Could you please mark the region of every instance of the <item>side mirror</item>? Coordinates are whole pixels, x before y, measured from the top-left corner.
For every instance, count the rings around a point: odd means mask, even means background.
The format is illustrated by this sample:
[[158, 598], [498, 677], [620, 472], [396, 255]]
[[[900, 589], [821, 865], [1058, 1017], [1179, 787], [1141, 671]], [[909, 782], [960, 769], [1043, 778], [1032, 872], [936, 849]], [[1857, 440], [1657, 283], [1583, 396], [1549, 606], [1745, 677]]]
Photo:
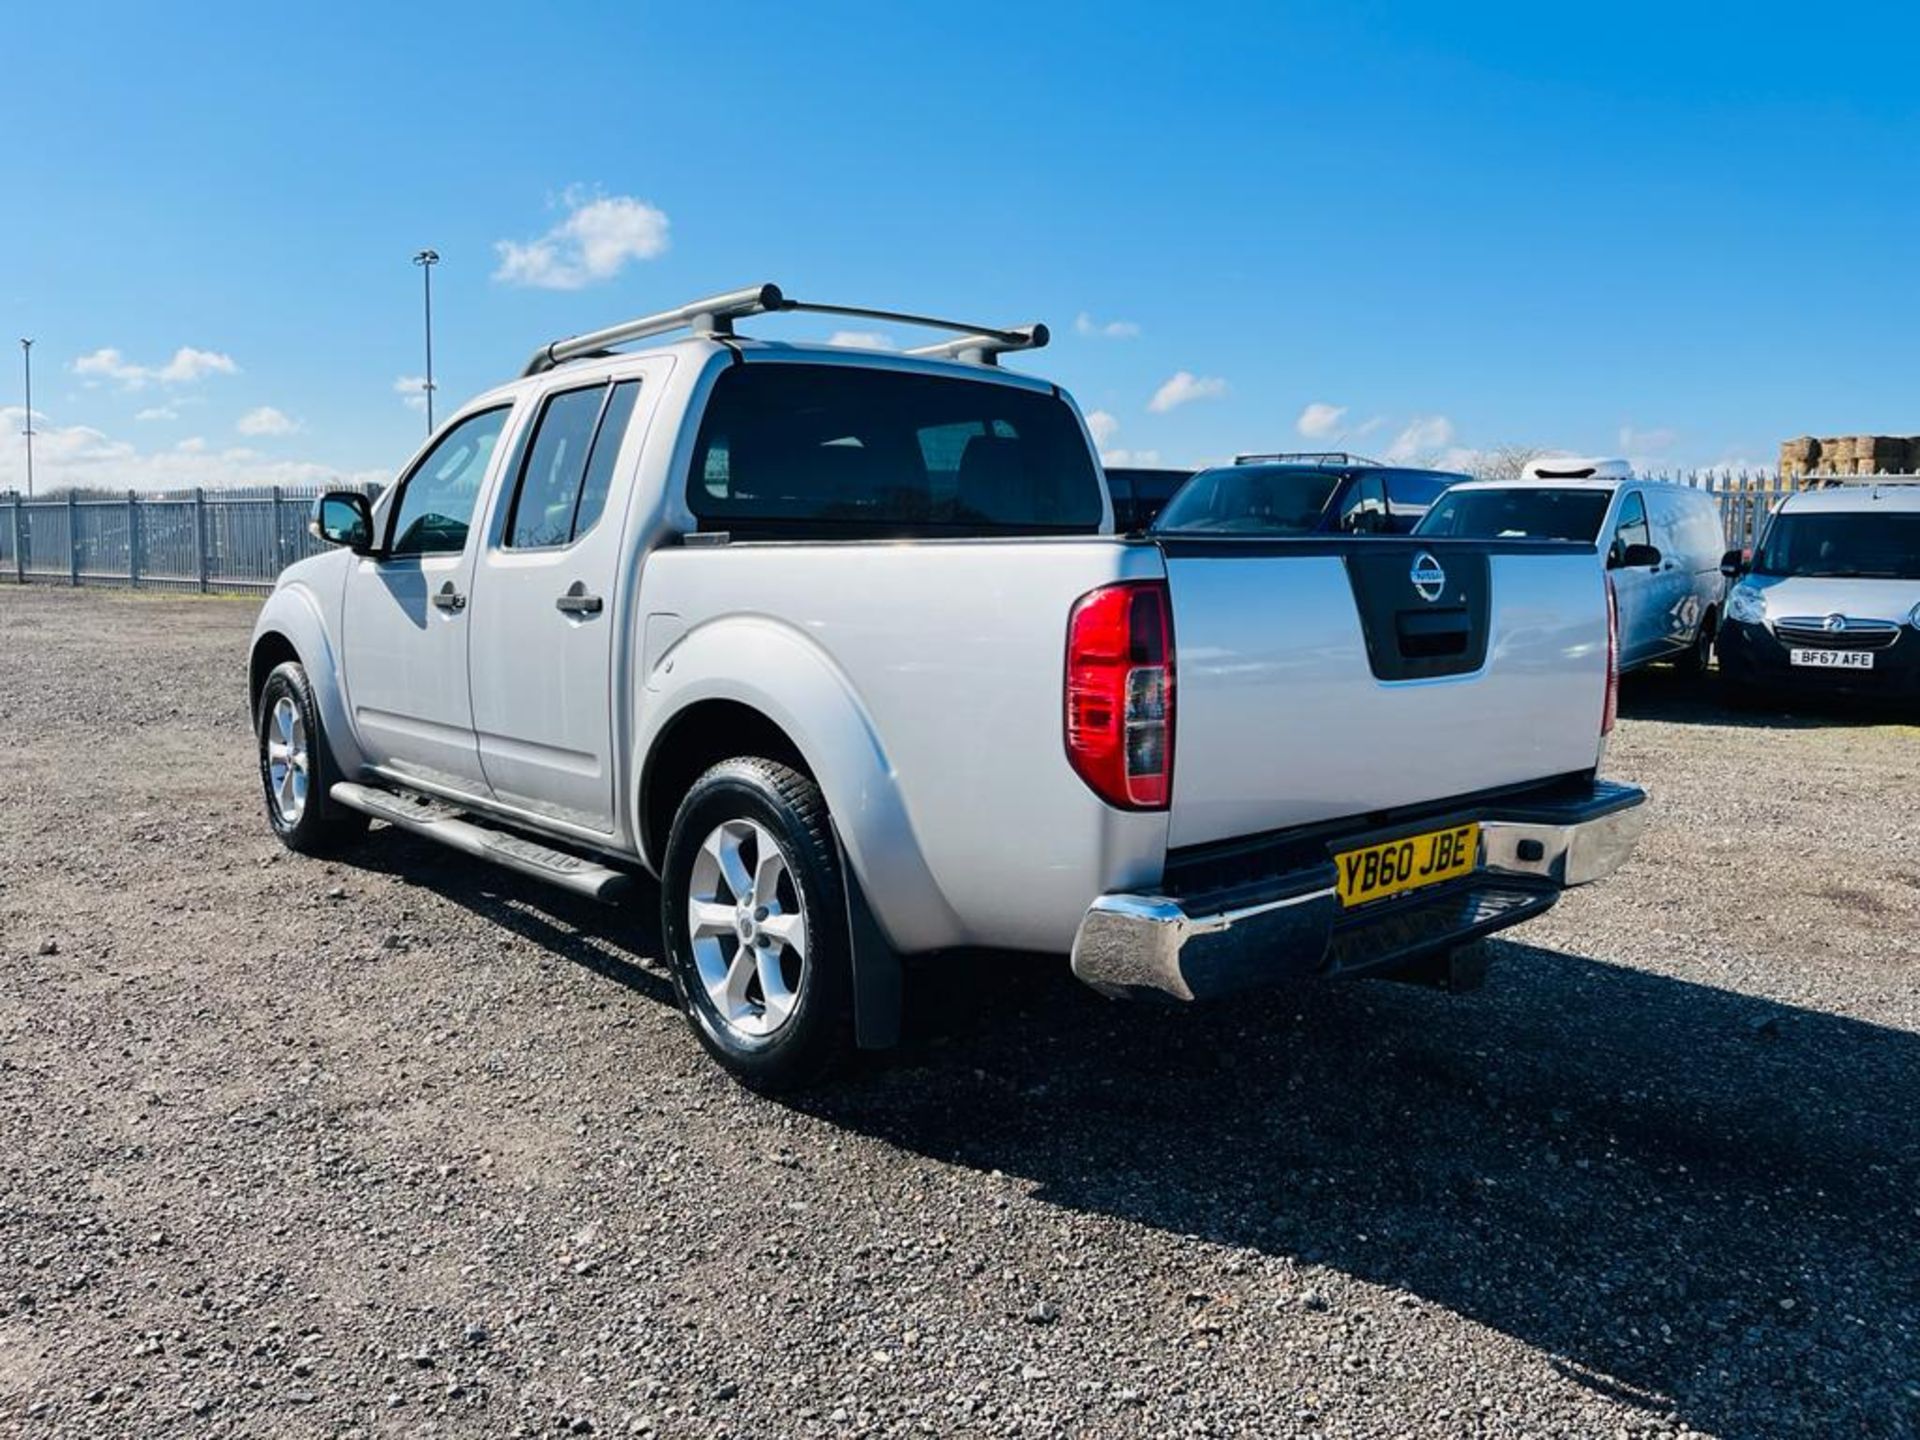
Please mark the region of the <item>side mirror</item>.
[[1729, 579], [1736, 579], [1746, 573], [1749, 565], [1749, 556], [1747, 550], [1735, 548], [1725, 552], [1721, 559], [1719, 568], [1722, 575]]
[[1660, 564], [1663, 557], [1658, 548], [1649, 544], [1634, 543], [1612, 553], [1609, 568], [1653, 568]]
[[314, 501], [308, 528], [311, 534], [329, 544], [348, 547], [359, 555], [369, 553], [372, 548], [373, 526], [370, 503], [363, 493], [352, 491], [327, 492]]

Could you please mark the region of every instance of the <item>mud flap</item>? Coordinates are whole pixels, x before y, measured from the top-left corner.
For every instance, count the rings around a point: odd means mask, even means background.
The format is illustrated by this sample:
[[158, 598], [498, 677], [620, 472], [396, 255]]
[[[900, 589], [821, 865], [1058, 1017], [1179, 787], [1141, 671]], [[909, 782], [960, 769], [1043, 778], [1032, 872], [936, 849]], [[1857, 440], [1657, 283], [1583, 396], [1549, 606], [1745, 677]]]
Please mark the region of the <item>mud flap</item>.
[[899, 1043], [904, 1007], [903, 961], [885, 937], [872, 913], [859, 878], [849, 862], [836, 834], [847, 907], [847, 930], [851, 954], [856, 1045], [863, 1050], [890, 1049]]

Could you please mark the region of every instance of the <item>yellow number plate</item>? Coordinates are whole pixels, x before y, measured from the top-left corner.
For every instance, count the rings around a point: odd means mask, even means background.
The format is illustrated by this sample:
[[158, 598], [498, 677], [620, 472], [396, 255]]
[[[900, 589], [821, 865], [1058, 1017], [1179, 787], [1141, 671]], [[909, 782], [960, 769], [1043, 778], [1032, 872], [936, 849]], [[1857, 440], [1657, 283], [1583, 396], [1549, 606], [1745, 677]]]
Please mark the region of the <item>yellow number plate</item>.
[[1341, 905], [1350, 907], [1417, 889], [1467, 874], [1477, 866], [1479, 826], [1471, 823], [1343, 852], [1334, 856], [1338, 871], [1337, 889]]

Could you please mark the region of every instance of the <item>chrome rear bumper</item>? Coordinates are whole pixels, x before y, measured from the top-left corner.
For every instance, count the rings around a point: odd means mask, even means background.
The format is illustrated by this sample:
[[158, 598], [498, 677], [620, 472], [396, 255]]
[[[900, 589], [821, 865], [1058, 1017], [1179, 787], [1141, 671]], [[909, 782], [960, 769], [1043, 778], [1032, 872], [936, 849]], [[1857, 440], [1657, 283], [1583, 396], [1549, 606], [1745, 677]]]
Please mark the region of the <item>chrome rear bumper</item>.
[[1072, 952], [1072, 970], [1086, 984], [1113, 997], [1155, 994], [1188, 1002], [1313, 973], [1357, 974], [1382, 969], [1494, 932], [1543, 912], [1564, 888], [1597, 880], [1617, 869], [1631, 853], [1645, 825], [1644, 791], [1597, 781], [1586, 793], [1490, 804], [1420, 822], [1427, 829], [1476, 819], [1482, 828], [1477, 870], [1458, 882], [1345, 912], [1338, 902], [1332, 857], [1220, 895], [1106, 894], [1094, 900], [1079, 928]]

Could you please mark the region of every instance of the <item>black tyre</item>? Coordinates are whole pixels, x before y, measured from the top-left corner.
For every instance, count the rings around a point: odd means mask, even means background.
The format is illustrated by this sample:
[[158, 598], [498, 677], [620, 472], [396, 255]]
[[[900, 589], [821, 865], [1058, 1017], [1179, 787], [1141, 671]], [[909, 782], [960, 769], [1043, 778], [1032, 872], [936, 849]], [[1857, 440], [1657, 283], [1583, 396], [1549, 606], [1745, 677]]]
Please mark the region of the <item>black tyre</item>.
[[334, 803], [328, 792], [337, 776], [307, 676], [299, 662], [287, 661], [274, 668], [262, 688], [255, 719], [260, 769], [269, 824], [290, 850], [311, 855], [330, 854], [362, 838], [368, 829], [368, 816]]
[[1692, 677], [1704, 677], [1707, 673], [1714, 655], [1715, 639], [1717, 628], [1717, 614], [1710, 609], [1702, 618], [1692, 645], [1676, 659], [1676, 668], [1681, 674]]
[[759, 758], [734, 758], [713, 766], [696, 781], [677, 808], [661, 870], [662, 933], [679, 1000], [696, 1035], [716, 1060], [747, 1085], [768, 1092], [796, 1089], [816, 1079], [853, 1049], [852, 978], [840, 860], [824, 799], [814, 782], [785, 765]]

